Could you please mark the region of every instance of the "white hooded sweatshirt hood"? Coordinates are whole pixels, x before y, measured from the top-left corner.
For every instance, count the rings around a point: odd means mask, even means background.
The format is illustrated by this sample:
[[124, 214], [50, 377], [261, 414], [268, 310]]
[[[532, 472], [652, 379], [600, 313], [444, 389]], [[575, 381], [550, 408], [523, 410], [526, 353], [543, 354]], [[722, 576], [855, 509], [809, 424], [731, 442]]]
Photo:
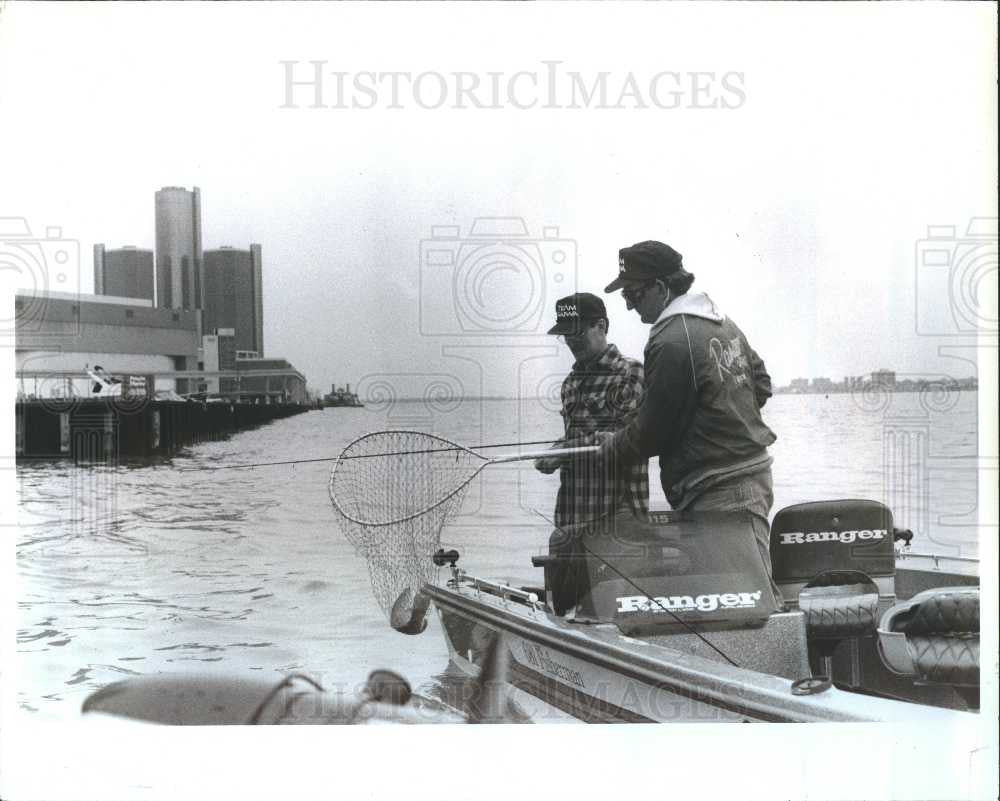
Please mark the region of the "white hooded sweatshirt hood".
[[665, 321], [675, 316], [684, 315], [696, 316], [716, 322], [723, 322], [725, 316], [707, 294], [703, 292], [690, 293], [689, 292], [673, 300], [661, 313], [651, 328], [650, 333], [651, 338]]

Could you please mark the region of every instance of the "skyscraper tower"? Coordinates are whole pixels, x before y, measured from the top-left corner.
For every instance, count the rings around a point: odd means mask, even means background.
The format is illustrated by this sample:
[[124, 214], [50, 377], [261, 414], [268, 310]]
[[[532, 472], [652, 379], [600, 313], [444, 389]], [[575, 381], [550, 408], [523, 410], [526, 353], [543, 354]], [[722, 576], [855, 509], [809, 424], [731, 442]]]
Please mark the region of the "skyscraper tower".
[[119, 249], [106, 249], [104, 244], [94, 244], [94, 280], [95, 294], [142, 299], [154, 301], [154, 257], [152, 251], [131, 246], [126, 246]]
[[157, 288], [157, 307], [183, 309], [198, 309], [202, 307], [202, 247], [200, 191], [196, 186], [190, 191], [180, 187], [165, 187], [155, 193], [156, 282]]
[[204, 332], [209, 333], [219, 329], [235, 329], [236, 350], [256, 351], [260, 357], [264, 356], [262, 316], [262, 250], [260, 244], [251, 244], [249, 250], [226, 247], [204, 251], [204, 287], [202, 324]]

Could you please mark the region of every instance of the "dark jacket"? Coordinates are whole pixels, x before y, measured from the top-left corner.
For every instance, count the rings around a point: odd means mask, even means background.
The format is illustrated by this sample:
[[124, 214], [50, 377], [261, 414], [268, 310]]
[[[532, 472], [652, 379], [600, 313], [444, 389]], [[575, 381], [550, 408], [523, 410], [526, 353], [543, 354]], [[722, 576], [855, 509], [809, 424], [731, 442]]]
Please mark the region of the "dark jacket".
[[777, 438], [763, 421], [759, 410], [771, 395], [771, 382], [764, 365], [735, 323], [720, 313], [705, 293], [689, 293], [674, 300], [652, 327], [644, 356], [645, 386], [644, 399], [637, 417], [614, 437], [613, 448], [619, 463], [628, 464], [659, 455], [663, 491], [674, 508], [682, 508], [704, 489], [723, 478], [760, 470], [771, 463], [766, 448]]

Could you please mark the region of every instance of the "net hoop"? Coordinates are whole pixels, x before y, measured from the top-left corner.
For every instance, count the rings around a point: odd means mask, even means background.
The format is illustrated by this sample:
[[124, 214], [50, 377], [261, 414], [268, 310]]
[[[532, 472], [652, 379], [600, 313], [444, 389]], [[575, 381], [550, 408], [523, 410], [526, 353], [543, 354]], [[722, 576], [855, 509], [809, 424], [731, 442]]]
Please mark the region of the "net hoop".
[[[401, 524], [427, 514], [450, 500], [457, 494], [465, 490], [468, 484], [489, 460], [472, 450], [444, 437], [407, 430], [387, 430], [367, 433], [351, 441], [344, 449], [333, 465], [328, 482], [328, 494], [338, 514], [351, 523], [371, 528], [377, 528]], [[400, 517], [385, 521], [371, 521], [359, 519], [344, 509], [337, 497], [335, 487], [339, 469], [343, 463], [355, 458], [378, 458], [378, 454], [361, 457], [345, 456], [352, 447], [368, 439], [385, 435], [410, 435], [419, 434], [445, 444], [454, 450], [471, 454], [483, 460], [483, 464], [466, 479], [455, 486], [451, 491], [439, 498], [433, 503], [419, 510]], [[384, 454], [390, 456], [396, 454]]]

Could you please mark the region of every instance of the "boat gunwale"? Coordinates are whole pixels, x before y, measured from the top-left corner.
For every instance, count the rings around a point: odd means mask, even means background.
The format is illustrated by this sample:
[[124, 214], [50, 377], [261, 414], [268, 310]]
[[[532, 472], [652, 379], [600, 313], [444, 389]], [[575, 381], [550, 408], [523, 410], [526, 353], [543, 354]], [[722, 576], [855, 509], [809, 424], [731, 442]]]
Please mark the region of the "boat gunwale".
[[980, 575], [979, 569], [980, 558], [976, 557], [940, 554], [929, 552], [900, 550], [896, 554], [896, 573], [903, 572], [931, 573], [936, 575], [950, 572], [966, 577]]

